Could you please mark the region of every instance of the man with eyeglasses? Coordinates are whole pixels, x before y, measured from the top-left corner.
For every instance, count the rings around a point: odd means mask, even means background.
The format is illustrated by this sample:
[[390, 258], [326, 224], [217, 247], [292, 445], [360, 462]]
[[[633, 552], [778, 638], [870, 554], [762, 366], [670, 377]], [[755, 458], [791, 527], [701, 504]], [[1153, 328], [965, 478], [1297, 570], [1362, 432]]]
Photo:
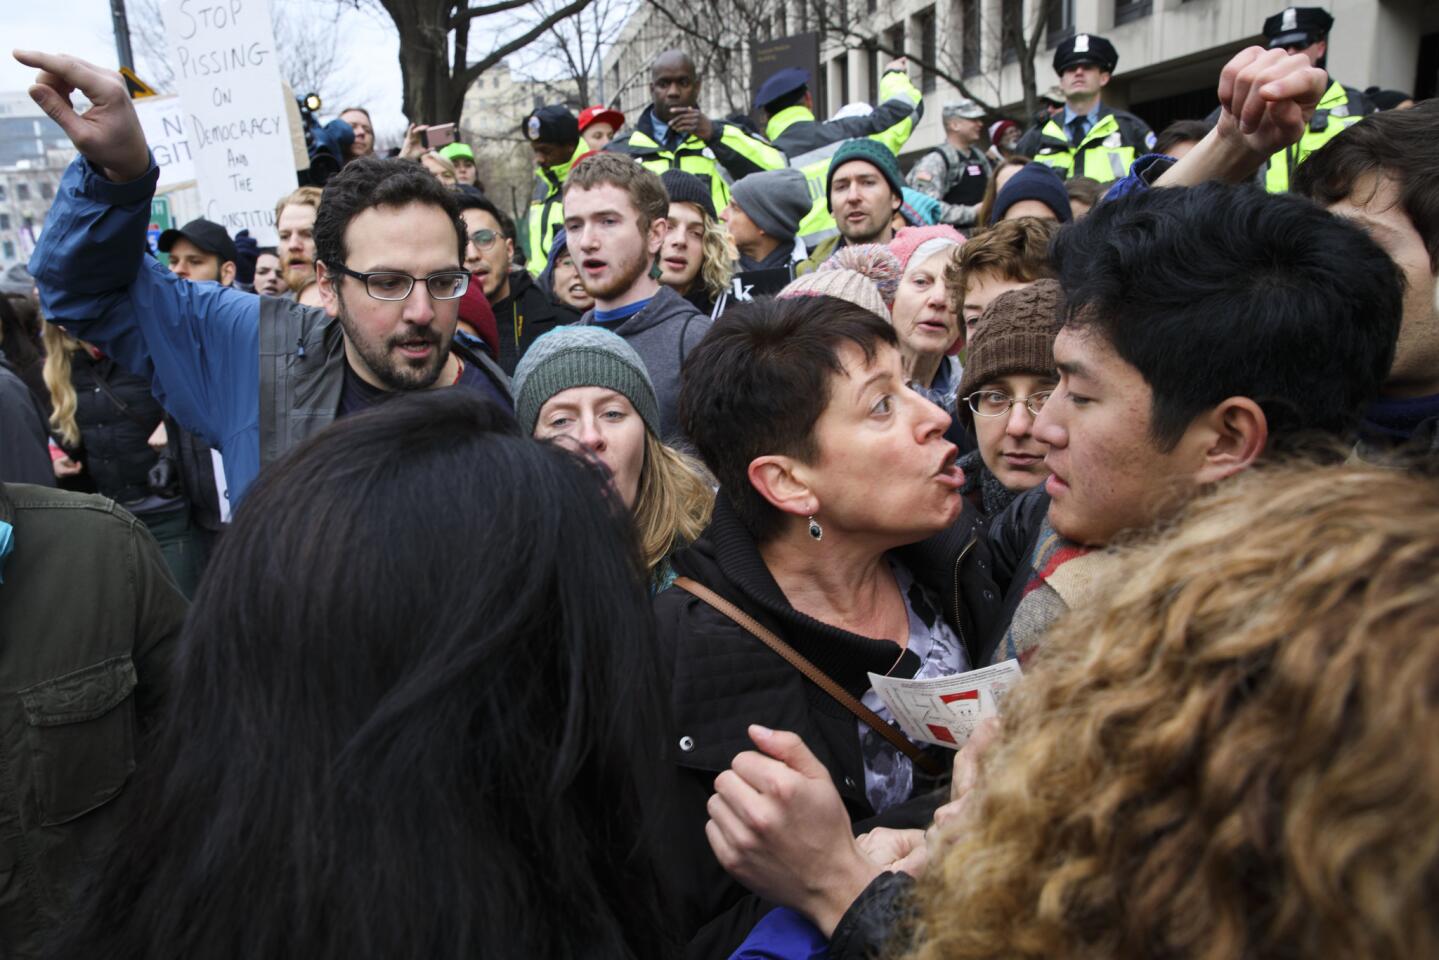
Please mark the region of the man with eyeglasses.
[[[464, 269], [465, 233], [453, 192], [407, 160], [355, 159], [327, 183], [314, 224], [320, 308], [218, 286], [183, 283], [145, 254], [145, 230], [158, 171], [121, 77], [69, 56], [24, 52], [16, 58], [41, 71], [32, 90], [43, 108], [66, 132], [81, 154], [65, 173], [46, 229], [31, 261], [47, 316], [152, 382], [154, 394], [179, 422], [223, 453], [231, 498], [237, 502], [262, 467], [335, 420], [397, 392], [455, 385], [474, 389], [508, 408], [511, 404], [506, 376], [488, 358], [452, 340], [470, 274]], [[68, 103], [69, 91], [81, 91], [94, 105], [81, 116]]]
[[498, 363], [507, 375], [512, 375], [519, 360], [537, 337], [563, 323], [566, 315], [554, 304], [527, 270], [514, 266], [514, 223], [487, 197], [462, 193], [458, 198], [461, 215], [466, 225], [467, 239], [464, 267], [472, 275], [472, 281], [481, 285], [495, 315], [498, 334]]

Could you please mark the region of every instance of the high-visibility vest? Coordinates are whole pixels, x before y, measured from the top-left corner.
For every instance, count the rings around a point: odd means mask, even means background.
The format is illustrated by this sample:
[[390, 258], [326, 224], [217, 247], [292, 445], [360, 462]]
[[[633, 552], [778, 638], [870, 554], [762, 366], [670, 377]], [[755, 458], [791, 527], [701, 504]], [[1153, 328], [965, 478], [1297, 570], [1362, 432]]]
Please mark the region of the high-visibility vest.
[[1287, 192], [1291, 186], [1293, 171], [1315, 151], [1362, 118], [1351, 110], [1348, 94], [1340, 83], [1334, 82], [1325, 93], [1303, 135], [1297, 143], [1277, 153], [1269, 159], [1265, 176], [1265, 187], [1270, 192]]
[[1127, 175], [1140, 150], [1153, 145], [1144, 141], [1137, 129], [1127, 133], [1121, 121], [1131, 115], [1108, 111], [1093, 125], [1078, 145], [1072, 145], [1061, 120], [1050, 119], [1041, 131], [1040, 146], [1032, 159], [1054, 168], [1066, 179], [1075, 176], [1085, 176], [1105, 184]]
[[[801, 221], [797, 235], [809, 245], [836, 233], [836, 223], [828, 207], [827, 184], [829, 167], [834, 154], [849, 137], [843, 137], [789, 158], [789, 166], [800, 171], [805, 175], [812, 201], [811, 210]], [[922, 95], [904, 71], [887, 72], [881, 79], [878, 100], [882, 103], [892, 99], [901, 99], [915, 105], [922, 103]], [[780, 111], [771, 117], [766, 127], [766, 136], [778, 143], [787, 129], [800, 122], [815, 122], [815, 115], [803, 105], [795, 105]], [[887, 147], [897, 156], [911, 135], [915, 121], [914, 113], [910, 113], [889, 128], [867, 135]]]
[[606, 149], [631, 155], [643, 166], [659, 175], [672, 168], [695, 175], [708, 185], [716, 211], [722, 211], [729, 203], [729, 176], [716, 154], [716, 149], [732, 151], [762, 171], [785, 167], [784, 155], [779, 149], [752, 136], [736, 125], [719, 121], [711, 121], [722, 131], [713, 148], [694, 134], [688, 137], [672, 150], [664, 147], [638, 126], [628, 134], [610, 143]]
[[536, 167], [534, 192], [529, 210], [526, 269], [536, 277], [545, 269], [555, 235], [563, 226], [564, 219], [562, 202], [563, 186], [576, 160], [591, 149], [582, 138], [570, 160], [562, 164], [549, 167]]

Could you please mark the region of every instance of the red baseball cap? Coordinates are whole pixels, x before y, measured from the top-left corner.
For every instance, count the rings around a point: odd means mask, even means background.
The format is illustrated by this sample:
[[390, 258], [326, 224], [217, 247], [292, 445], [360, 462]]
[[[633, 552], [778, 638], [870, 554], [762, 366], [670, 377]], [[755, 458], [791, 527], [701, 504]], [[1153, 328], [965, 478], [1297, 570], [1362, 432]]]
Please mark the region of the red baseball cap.
[[625, 117], [620, 111], [604, 107], [603, 105], [596, 105], [585, 108], [579, 115], [578, 127], [581, 133], [595, 122], [604, 122], [608, 123], [617, 131], [625, 124]]

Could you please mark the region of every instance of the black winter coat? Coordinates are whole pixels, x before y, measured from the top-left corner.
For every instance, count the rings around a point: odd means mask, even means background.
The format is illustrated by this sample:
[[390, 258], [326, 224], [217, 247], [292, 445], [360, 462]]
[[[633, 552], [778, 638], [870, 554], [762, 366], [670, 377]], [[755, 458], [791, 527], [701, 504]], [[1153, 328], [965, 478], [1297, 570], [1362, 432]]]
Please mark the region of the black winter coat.
[[[752, 722], [797, 733], [829, 771], [859, 833], [874, 826], [925, 827], [945, 795], [938, 790], [944, 784], [915, 771], [916, 786], [911, 800], [876, 816], [867, 799], [856, 718], [753, 636], [695, 596], [673, 586], [655, 599], [662, 656], [672, 682], [670, 751], [676, 765], [661, 870], [691, 941], [687, 957], [726, 958], [771, 906], [750, 895], [723, 872], [705, 840], [706, 804], [715, 779], [739, 752], [753, 748], [745, 731]], [[721, 490], [710, 526], [694, 545], [674, 558], [675, 572], [704, 584], [767, 626], [857, 698], [869, 688], [868, 671], [909, 677], [920, 665], [909, 650], [892, 671], [899, 648], [891, 641], [862, 637], [812, 619], [792, 607], [765, 566], [755, 542]], [[979, 637], [987, 634], [999, 604], [978, 512], [968, 505], [952, 529], [894, 554], [943, 604], [943, 614], [972, 657]], [[946, 770], [953, 755], [939, 751]]]
[[[164, 417], [164, 411], [151, 393], [149, 382], [120, 368], [108, 357], [93, 358], [82, 348], [72, 352], [71, 380], [77, 399], [75, 418], [81, 434], [81, 448], [66, 452], [84, 463], [85, 469], [97, 492], [122, 504], [135, 503], [151, 495], [147, 474], [159, 458], [148, 444], [149, 438]], [[100, 386], [101, 380], [109, 388], [108, 392]]]

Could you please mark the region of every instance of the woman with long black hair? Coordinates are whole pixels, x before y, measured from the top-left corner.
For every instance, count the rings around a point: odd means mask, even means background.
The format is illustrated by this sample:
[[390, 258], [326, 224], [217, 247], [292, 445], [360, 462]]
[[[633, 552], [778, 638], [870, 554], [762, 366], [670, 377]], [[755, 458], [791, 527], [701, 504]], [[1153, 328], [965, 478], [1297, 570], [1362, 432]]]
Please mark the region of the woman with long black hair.
[[181, 639], [170, 709], [134, 786], [136, 819], [52, 954], [62, 957], [235, 960], [257, 958], [645, 958], [669, 956], [640, 809], [662, 746], [654, 636], [633, 525], [596, 468], [564, 450], [519, 436], [509, 415], [461, 390], [406, 395], [333, 425], [265, 473], [250, 491], [213, 560]]

